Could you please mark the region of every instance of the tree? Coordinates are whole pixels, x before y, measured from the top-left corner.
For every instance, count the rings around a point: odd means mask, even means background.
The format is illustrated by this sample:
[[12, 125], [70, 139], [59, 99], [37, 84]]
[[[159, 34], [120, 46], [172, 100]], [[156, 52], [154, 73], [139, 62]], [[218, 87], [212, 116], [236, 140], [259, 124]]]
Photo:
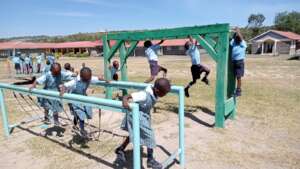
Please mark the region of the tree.
[[291, 31], [300, 34], [300, 12], [296, 12], [296, 11], [289, 12], [285, 11], [286, 12], [281, 12], [276, 14], [274, 24], [276, 29], [284, 31]]
[[263, 23], [265, 20], [265, 16], [263, 14], [257, 13], [259, 14], [251, 14], [248, 18], [248, 23], [247, 27], [250, 28], [258, 28], [262, 27]]
[[248, 18], [248, 23], [247, 28], [251, 30], [251, 36], [254, 37], [258, 35], [259, 34], [260, 34], [261, 27], [263, 26], [263, 22], [265, 21], [265, 16], [263, 14], [257, 13], [259, 14], [251, 14]]

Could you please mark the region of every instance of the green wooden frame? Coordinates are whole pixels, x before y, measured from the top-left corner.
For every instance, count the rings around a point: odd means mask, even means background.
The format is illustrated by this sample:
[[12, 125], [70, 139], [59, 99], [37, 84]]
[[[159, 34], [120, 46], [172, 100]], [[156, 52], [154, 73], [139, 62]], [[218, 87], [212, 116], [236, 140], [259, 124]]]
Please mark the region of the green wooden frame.
[[[105, 78], [109, 80], [111, 79], [111, 73], [109, 67], [111, 60], [115, 53], [119, 50], [121, 66], [121, 81], [128, 81], [127, 70], [127, 59], [128, 57], [136, 47], [139, 41], [149, 40], [172, 39], [181, 39], [185, 38], [189, 35], [196, 39], [199, 43], [207, 52], [216, 63], [217, 65], [216, 85], [215, 104], [215, 127], [224, 127], [225, 119], [227, 117], [234, 119], [236, 112], [236, 100], [233, 96], [235, 91], [235, 78], [232, 69], [232, 64], [229, 55], [229, 24], [215, 24], [213, 25], [186, 27], [167, 29], [151, 30], [115, 33], [109, 33], [102, 37], [104, 54], [104, 66]], [[112, 89], [107, 86], [106, 93], [106, 98], [112, 98]], [[112, 46], [109, 45], [111, 40], [115, 40], [115, 44]], [[130, 47], [126, 48], [125, 42], [130, 42]], [[123, 90], [123, 94], [127, 94], [127, 90]]]

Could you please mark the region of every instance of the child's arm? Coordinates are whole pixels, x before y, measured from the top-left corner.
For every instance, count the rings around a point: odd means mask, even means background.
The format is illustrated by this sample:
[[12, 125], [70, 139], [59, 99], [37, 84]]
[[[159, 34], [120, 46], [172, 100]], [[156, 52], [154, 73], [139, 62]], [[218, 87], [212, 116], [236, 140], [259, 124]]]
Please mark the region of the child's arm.
[[122, 102], [124, 108], [129, 109], [130, 107], [129, 106], [129, 102], [132, 98], [132, 96], [130, 95], [126, 95], [128, 96], [124, 96]]
[[65, 93], [66, 89], [68, 89], [75, 88], [76, 84], [76, 80], [74, 79], [72, 80], [67, 82], [63, 84], [59, 85], [60, 96], [61, 96]]
[[233, 30], [235, 31], [237, 36], [239, 36], [242, 41], [243, 39], [243, 37], [241, 33], [239, 28], [237, 27]]
[[105, 79], [103, 75], [101, 75], [97, 77], [96, 76], [92, 76], [91, 80], [91, 84], [94, 84], [98, 82], [99, 81], [105, 81], [106, 83], [110, 83], [110, 81], [106, 80]]
[[192, 37], [189, 35], [188, 37], [190, 42], [196, 46], [197, 44], [197, 40], [194, 41]]
[[46, 81], [46, 75], [44, 75], [35, 80], [29, 88], [30, 92], [33, 88], [36, 88], [37, 84], [44, 84]]
[[162, 40], [155, 45], [161, 45], [164, 41], [165, 40]]

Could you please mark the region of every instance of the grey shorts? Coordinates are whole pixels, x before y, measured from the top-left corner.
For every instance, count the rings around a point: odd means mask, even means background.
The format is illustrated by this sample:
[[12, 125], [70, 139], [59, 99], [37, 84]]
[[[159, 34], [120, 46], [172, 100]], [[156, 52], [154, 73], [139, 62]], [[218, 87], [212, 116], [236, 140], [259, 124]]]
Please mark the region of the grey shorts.
[[157, 76], [160, 70], [160, 66], [159, 66], [157, 61], [154, 61], [150, 60], [149, 62], [151, 74], [151, 76]]

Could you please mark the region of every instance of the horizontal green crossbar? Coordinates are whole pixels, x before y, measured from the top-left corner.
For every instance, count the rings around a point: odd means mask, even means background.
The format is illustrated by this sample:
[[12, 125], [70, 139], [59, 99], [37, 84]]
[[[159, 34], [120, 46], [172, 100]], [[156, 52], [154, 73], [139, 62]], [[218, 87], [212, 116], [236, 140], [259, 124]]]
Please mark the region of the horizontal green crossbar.
[[134, 31], [130, 32], [110, 33], [106, 35], [107, 40], [136, 40], [157, 39], [178, 39], [187, 38], [188, 35], [211, 34], [209, 33], [212, 33], [229, 32], [229, 24], [216, 24], [212, 25], [201, 26], [187, 27], [176, 28], [166, 29], [148, 30]]

